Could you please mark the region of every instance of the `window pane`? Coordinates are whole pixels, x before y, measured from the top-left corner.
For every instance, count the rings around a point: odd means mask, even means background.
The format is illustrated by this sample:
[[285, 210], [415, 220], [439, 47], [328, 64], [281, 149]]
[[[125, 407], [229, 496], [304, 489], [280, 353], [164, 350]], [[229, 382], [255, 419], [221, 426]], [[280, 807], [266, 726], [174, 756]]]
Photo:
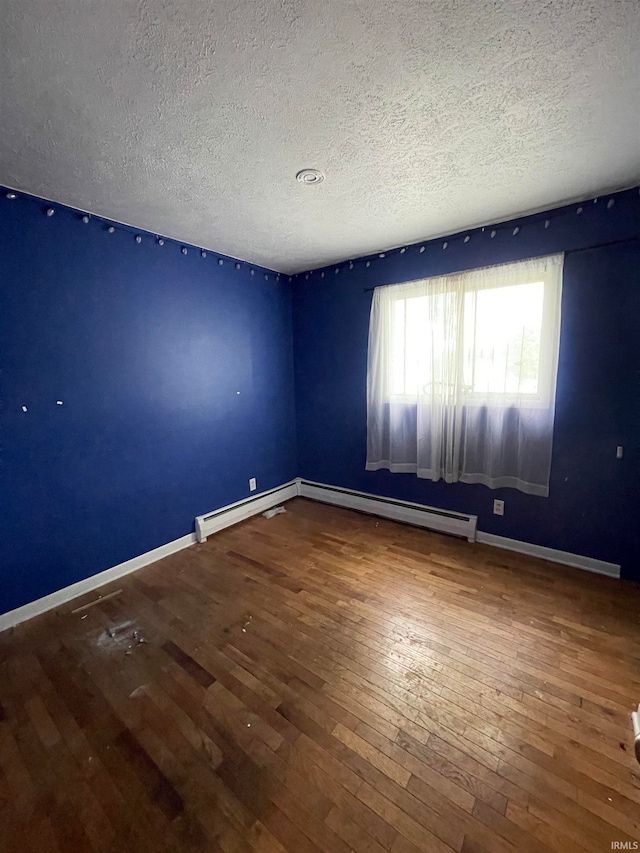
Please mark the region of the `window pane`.
[[393, 394], [408, 395], [413, 396], [430, 392], [433, 382], [439, 380], [444, 368], [444, 360], [451, 357], [451, 352], [444, 338], [444, 327], [443, 316], [446, 309], [444, 294], [436, 297], [413, 297], [395, 300], [393, 304], [392, 323], [392, 341], [390, 365], [391, 386]]
[[401, 395], [405, 393], [405, 313], [406, 299], [397, 299], [392, 304], [392, 310], [391, 349], [389, 363], [391, 386], [391, 392], [396, 395]]
[[468, 292], [465, 296], [464, 345], [464, 359], [463, 370], [465, 390], [472, 393], [487, 394], [537, 394], [539, 390], [539, 372], [544, 292], [544, 282], [536, 282]]

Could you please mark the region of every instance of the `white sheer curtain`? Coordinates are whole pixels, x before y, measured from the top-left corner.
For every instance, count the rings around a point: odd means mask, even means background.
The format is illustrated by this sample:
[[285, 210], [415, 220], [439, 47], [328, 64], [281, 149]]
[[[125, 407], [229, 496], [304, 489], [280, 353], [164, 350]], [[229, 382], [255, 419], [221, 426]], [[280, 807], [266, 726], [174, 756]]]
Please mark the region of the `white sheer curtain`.
[[367, 387], [367, 470], [387, 469], [393, 472], [413, 472], [419, 477], [449, 482], [482, 483], [492, 488], [511, 487], [530, 494], [547, 496], [549, 490], [559, 341], [563, 255], [555, 255], [374, 289], [370, 320]]

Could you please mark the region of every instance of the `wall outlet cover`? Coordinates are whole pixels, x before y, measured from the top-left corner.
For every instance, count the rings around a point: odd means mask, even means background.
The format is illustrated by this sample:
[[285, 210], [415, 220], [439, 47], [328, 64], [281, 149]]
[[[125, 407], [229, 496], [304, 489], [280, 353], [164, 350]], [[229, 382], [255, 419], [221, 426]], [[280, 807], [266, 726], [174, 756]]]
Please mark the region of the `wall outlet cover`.
[[504, 516], [504, 500], [494, 500], [493, 505], [493, 514]]
[[257, 487], [256, 478], [251, 478], [249, 481], [249, 487], [250, 491], [254, 491]]

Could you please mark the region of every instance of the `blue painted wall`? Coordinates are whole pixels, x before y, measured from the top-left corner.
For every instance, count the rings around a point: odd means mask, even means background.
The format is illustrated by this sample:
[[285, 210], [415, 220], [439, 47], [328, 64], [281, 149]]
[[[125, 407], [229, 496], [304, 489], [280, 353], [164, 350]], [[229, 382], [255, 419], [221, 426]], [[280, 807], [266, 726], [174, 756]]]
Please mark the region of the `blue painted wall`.
[[[490, 228], [469, 232], [472, 238], [464, 244], [462, 234], [416, 246], [397, 252], [356, 261], [352, 270], [345, 264], [297, 276], [294, 282], [294, 354], [300, 476], [306, 479], [479, 515], [479, 529], [494, 534], [622, 564], [624, 576], [640, 578], [640, 247], [639, 241], [568, 254], [565, 258], [561, 340], [550, 498], [532, 497], [510, 489], [493, 491], [482, 485], [433, 483], [408, 474], [365, 471], [366, 441], [366, 371], [368, 326], [371, 297], [366, 288], [640, 236], [640, 197], [637, 189], [583, 204], [579, 214], [577, 205], [518, 220], [500, 228], [493, 239]], [[492, 514], [493, 498], [505, 499], [505, 515], [501, 518]], [[614, 458], [617, 444], [625, 447], [624, 460]]]
[[122, 227], [109, 235], [103, 222], [82, 223], [78, 212], [55, 204], [55, 216], [44, 215], [48, 204], [21, 196], [10, 201], [0, 194], [0, 614], [194, 531], [194, 517], [248, 496], [248, 477], [256, 476], [260, 492], [297, 476], [293, 382], [290, 283], [266, 270], [242, 264], [238, 271], [228, 258], [221, 267], [212, 253], [203, 259], [193, 246], [183, 256], [180, 244], [167, 240], [161, 248], [149, 234]]
[[[191, 532], [194, 517], [248, 496], [248, 478], [256, 475], [261, 492], [300, 475], [308, 479], [478, 514], [480, 530], [623, 564], [624, 576], [640, 578], [638, 555], [640, 544], [640, 243], [633, 242], [567, 255], [551, 495], [546, 499], [463, 484], [449, 485], [386, 472], [365, 472], [367, 335], [371, 295], [364, 289], [429, 275], [636, 237], [640, 234], [640, 196], [631, 190], [617, 195], [611, 209], [604, 198], [576, 213], [576, 205], [553, 213], [550, 228], [544, 229], [545, 215], [523, 219], [497, 231], [473, 232], [468, 244], [455, 234], [444, 251], [440, 240], [386, 255], [296, 277], [293, 284], [267, 270], [207, 256], [169, 240], [160, 248], [152, 235], [121, 226], [111, 235], [99, 219], [84, 225], [78, 212], [58, 205], [52, 218], [44, 215], [48, 204], [22, 196], [12, 201], [0, 193], [0, 614]], [[494, 496], [507, 501], [504, 519], [491, 514]], [[623, 461], [614, 459], [617, 444], [626, 446]]]

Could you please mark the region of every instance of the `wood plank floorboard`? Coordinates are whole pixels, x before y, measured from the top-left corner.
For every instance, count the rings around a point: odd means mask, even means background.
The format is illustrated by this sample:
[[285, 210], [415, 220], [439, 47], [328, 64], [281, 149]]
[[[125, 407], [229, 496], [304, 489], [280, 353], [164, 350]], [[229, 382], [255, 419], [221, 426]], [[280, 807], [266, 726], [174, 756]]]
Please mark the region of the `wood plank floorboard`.
[[228, 853], [546, 853], [599, 852], [640, 842], [640, 768], [634, 760], [629, 714], [640, 699], [640, 587], [298, 498], [274, 519], [253, 518], [103, 588], [102, 595], [122, 587], [122, 593], [76, 615], [70, 610], [97, 597], [95, 592], [0, 635], [0, 852], [221, 851]]

